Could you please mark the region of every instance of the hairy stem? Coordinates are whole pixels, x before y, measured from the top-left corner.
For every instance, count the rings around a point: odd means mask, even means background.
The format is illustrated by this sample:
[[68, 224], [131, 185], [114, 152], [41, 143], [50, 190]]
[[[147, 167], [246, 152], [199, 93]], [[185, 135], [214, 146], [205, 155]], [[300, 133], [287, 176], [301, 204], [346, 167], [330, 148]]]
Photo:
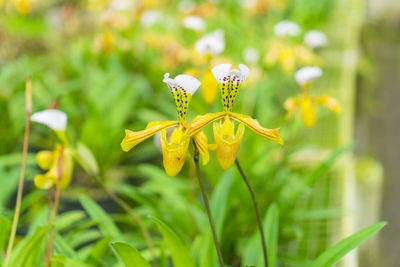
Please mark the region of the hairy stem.
[[199, 161], [199, 152], [195, 143], [194, 146], [195, 152], [194, 154], [194, 158], [196, 174], [200, 187], [202, 195], [209, 221], [212, 232], [214, 244], [216, 249], [220, 266], [221, 267], [225, 267], [220, 246], [218, 239], [214, 222], [211, 211], [210, 206], [205, 187], [205, 183], [200, 170]]
[[138, 225], [145, 239], [145, 241], [153, 257], [153, 262], [154, 266], [158, 267], [158, 263], [157, 258], [152, 240], [150, 235], [146, 228], [144, 223], [134, 210], [122, 199], [119, 197], [112, 191], [108, 188], [104, 184], [97, 176], [96, 178], [97, 182], [103, 187], [105, 191], [114, 202], [115, 202], [129, 214], [134, 220]]
[[24, 179], [26, 167], [26, 163], [28, 148], [29, 141], [30, 123], [30, 118], [32, 107], [31, 85], [29, 77], [27, 77], [26, 90], [25, 89], [26, 104], [25, 102], [26, 108], [26, 115], [24, 139], [21, 170], [19, 182], [15, 209], [12, 227], [11, 229], [9, 241], [6, 254], [5, 259], [4, 267], [8, 267], [11, 254], [13, 248], [13, 244], [15, 239], [16, 232], [19, 219], [23, 190], [24, 183]]
[[262, 219], [258, 202], [253, 188], [249, 180], [243, 170], [238, 159], [236, 159], [235, 162], [236, 165], [242, 178], [246, 185], [250, 193], [256, 214], [259, 231], [262, 244], [263, 255], [264, 257], [265, 267], [268, 267], [268, 259], [267, 248], [266, 244], [264, 231], [263, 226]]
[[61, 182], [63, 165], [64, 145], [64, 142], [61, 146], [60, 152], [58, 160], [58, 177], [56, 186], [56, 190], [54, 200], [54, 207], [52, 221], [52, 226], [50, 235], [46, 260], [46, 266], [49, 267], [51, 262], [51, 257], [55, 232], [55, 227], [58, 210], [60, 195], [61, 190], [60, 186]]

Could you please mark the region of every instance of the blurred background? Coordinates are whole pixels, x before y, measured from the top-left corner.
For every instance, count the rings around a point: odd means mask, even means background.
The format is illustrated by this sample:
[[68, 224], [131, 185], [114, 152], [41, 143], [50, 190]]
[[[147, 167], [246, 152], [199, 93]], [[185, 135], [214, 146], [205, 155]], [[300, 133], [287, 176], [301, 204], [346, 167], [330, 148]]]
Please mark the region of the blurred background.
[[[238, 156], [256, 188], [263, 216], [272, 204], [279, 209], [279, 266], [306, 266], [324, 250], [357, 230], [382, 220], [389, 222], [379, 236], [375, 236], [340, 262], [339, 266], [398, 266], [400, 262], [399, 246], [400, 216], [398, 210], [400, 181], [399, 144], [397, 137], [400, 106], [400, 2], [395, 0], [139, 0], [0, 0], [0, 216], [6, 226], [12, 219], [19, 174], [25, 121], [24, 91], [27, 74], [32, 80], [34, 112], [48, 108], [58, 108], [68, 115], [67, 138], [78, 154], [70, 186], [62, 192], [57, 232], [69, 247], [57, 246], [56, 254], [93, 266], [118, 266], [118, 261], [107, 244], [112, 240], [123, 239], [142, 251], [148, 260], [152, 256], [138, 227], [106, 191], [119, 196], [142, 218], [153, 239], [161, 266], [167, 266], [166, 246], [149, 215], [162, 219], [187, 243], [198, 266], [213, 266], [216, 259], [193, 171], [193, 165], [189, 158], [177, 179], [166, 176], [162, 167], [162, 155], [153, 137], [126, 154], [119, 148], [126, 129], [137, 131], [144, 129], [148, 122], [178, 119], [173, 99], [162, 79], [167, 71], [173, 77], [184, 72], [197, 78], [203, 83], [192, 99], [189, 111], [189, 120], [200, 114], [221, 111], [220, 92], [210, 69], [220, 63], [245, 64], [252, 70], [236, 100], [234, 111], [252, 116], [267, 128], [280, 128], [285, 144], [280, 146], [247, 131]], [[262, 265], [261, 250], [249, 196], [235, 168], [223, 172], [212, 151], [210, 163], [202, 169], [206, 179], [226, 263], [230, 266]], [[36, 189], [32, 179], [42, 172], [35, 161], [37, 151], [53, 149], [54, 135], [44, 126], [33, 124], [31, 130], [26, 180], [17, 244], [46, 223], [49, 190]], [[305, 91], [296, 83], [295, 72], [304, 66], [319, 66], [324, 75], [310, 85], [307, 93], [319, 100], [308, 110], [301, 99]], [[112, 230], [93, 213], [93, 205], [103, 210]], [[0, 234], [0, 249], [5, 250], [9, 231], [4, 227]], [[212, 143], [212, 132], [209, 126], [205, 131]]]

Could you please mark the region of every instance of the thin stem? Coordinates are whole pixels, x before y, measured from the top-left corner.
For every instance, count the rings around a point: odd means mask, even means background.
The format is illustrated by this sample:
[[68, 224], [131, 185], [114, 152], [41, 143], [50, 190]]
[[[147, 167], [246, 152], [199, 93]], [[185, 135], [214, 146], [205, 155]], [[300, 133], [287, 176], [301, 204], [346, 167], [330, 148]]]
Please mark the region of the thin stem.
[[6, 254], [4, 267], [8, 267], [9, 262], [15, 238], [20, 213], [20, 209], [22, 198], [25, 172], [26, 168], [26, 163], [28, 148], [29, 140], [30, 122], [30, 118], [32, 107], [31, 85], [29, 77], [27, 77], [27, 80], [25, 94], [26, 99], [25, 101], [26, 111], [26, 115], [24, 139], [21, 170], [17, 194], [16, 205], [14, 215], [13, 222]]
[[224, 263], [220, 246], [217, 235], [215, 226], [210, 207], [205, 187], [205, 183], [200, 170], [199, 161], [199, 152], [196, 145], [194, 144], [195, 153], [194, 154], [194, 158], [196, 174], [200, 187], [207, 214], [212, 232], [214, 242], [217, 253], [220, 266], [223, 267], [225, 266]]
[[259, 231], [262, 244], [262, 248], [263, 252], [265, 267], [268, 267], [268, 259], [267, 248], [266, 244], [264, 231], [263, 226], [262, 219], [258, 202], [253, 188], [249, 180], [243, 170], [238, 159], [236, 159], [235, 162], [238, 169], [240, 173], [242, 178], [247, 186], [251, 196], [253, 204], [256, 214]]
[[141, 230], [144, 237], [146, 243], [149, 248], [154, 260], [153, 259], [153, 264], [157, 267], [158, 265], [157, 257], [155, 251], [154, 246], [152, 242], [151, 237], [149, 233], [146, 228], [144, 223], [134, 210], [122, 199], [115, 194], [115, 193], [105, 186], [103, 182], [97, 177], [96, 178], [97, 182], [103, 187], [105, 191], [114, 202], [115, 202], [127, 212], [134, 220], [138, 225]]
[[56, 190], [54, 200], [54, 207], [52, 221], [52, 226], [49, 241], [47, 254], [46, 261], [46, 266], [48, 267], [50, 266], [53, 243], [55, 232], [55, 225], [58, 212], [58, 210], [60, 195], [61, 190], [60, 185], [62, 177], [63, 162], [64, 148], [64, 143], [63, 143], [60, 150], [59, 154], [58, 163], [58, 177], [56, 186]]

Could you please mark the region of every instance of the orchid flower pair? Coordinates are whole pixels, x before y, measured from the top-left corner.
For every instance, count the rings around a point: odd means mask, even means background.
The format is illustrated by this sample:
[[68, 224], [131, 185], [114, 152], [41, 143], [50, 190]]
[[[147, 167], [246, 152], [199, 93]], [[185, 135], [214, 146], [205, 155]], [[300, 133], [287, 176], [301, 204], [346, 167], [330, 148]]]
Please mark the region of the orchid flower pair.
[[[49, 189], [58, 184], [58, 178], [59, 164], [62, 164], [60, 188], [66, 188], [69, 184], [72, 176], [73, 168], [73, 151], [68, 146], [65, 135], [65, 131], [67, 123], [67, 115], [62, 111], [55, 109], [48, 109], [32, 114], [31, 121], [37, 122], [45, 125], [49, 127], [54, 131], [61, 142], [56, 144], [53, 151], [41, 151], [37, 153], [36, 160], [40, 168], [48, 171], [44, 174], [39, 174], [34, 177], [34, 183], [36, 187], [43, 189]], [[62, 154], [62, 161], [59, 159]]]
[[[179, 120], [175, 121], [155, 122], [150, 122], [144, 130], [136, 132], [125, 130], [126, 135], [121, 144], [122, 149], [127, 152], [135, 146], [158, 132], [161, 132], [160, 136], [163, 159], [163, 164], [167, 174], [171, 176], [177, 175], [183, 167], [191, 138], [192, 138], [200, 153], [203, 165], [208, 163], [209, 159], [209, 150], [216, 148], [217, 158], [222, 168], [227, 169], [232, 165], [236, 158], [238, 150], [244, 134], [244, 125], [260, 135], [280, 144], [284, 143], [278, 133], [278, 129], [268, 129], [264, 128], [254, 119], [248, 116], [232, 112], [233, 105], [239, 89], [250, 73], [249, 67], [239, 63], [239, 69], [231, 69], [232, 64], [224, 63], [213, 68], [212, 72], [218, 83], [222, 95], [223, 111], [216, 113], [208, 113], [194, 118], [191, 122], [187, 123], [187, 113], [189, 104], [192, 97], [201, 84], [197, 79], [189, 75], [184, 74], [176, 76], [174, 79], [169, 78], [169, 73], [165, 74], [163, 81], [167, 84], [174, 98], [177, 109]], [[203, 128], [214, 121], [213, 129], [215, 145], [210, 145], [206, 136], [202, 131]], [[166, 128], [175, 127], [169, 139], [167, 138]], [[239, 124], [236, 134], [234, 120]]]

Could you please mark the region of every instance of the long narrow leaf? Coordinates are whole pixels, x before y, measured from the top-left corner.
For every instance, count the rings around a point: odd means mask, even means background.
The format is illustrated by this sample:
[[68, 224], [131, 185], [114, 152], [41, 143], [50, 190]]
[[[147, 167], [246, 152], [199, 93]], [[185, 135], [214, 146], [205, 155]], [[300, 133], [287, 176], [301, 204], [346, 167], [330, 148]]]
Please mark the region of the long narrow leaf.
[[364, 241], [379, 231], [386, 225], [386, 222], [381, 222], [368, 227], [367, 227], [352, 235], [341, 241], [318, 256], [316, 260], [312, 263], [311, 267], [328, 267], [333, 265], [349, 252], [353, 249], [359, 245]]
[[265, 229], [268, 257], [268, 266], [273, 267], [277, 266], [278, 246], [278, 237], [279, 213], [277, 205], [275, 203], [271, 204], [268, 210], [266, 220], [266, 229]]
[[86, 210], [92, 219], [98, 224], [99, 228], [103, 235], [116, 237], [117, 236], [121, 236], [121, 234], [119, 230], [115, 224], [114, 223], [112, 219], [97, 203], [88, 197], [84, 196], [80, 197], [80, 202], [85, 210]]
[[194, 267], [194, 264], [190, 256], [189, 250], [184, 244], [181, 240], [172, 229], [159, 219], [152, 217], [152, 218], [156, 223], [166, 242], [171, 255], [171, 257], [175, 267]]
[[111, 243], [111, 245], [115, 253], [121, 260], [124, 263], [125, 267], [152, 267], [137, 250], [133, 247], [125, 243], [121, 242], [117, 242], [115, 243]]

